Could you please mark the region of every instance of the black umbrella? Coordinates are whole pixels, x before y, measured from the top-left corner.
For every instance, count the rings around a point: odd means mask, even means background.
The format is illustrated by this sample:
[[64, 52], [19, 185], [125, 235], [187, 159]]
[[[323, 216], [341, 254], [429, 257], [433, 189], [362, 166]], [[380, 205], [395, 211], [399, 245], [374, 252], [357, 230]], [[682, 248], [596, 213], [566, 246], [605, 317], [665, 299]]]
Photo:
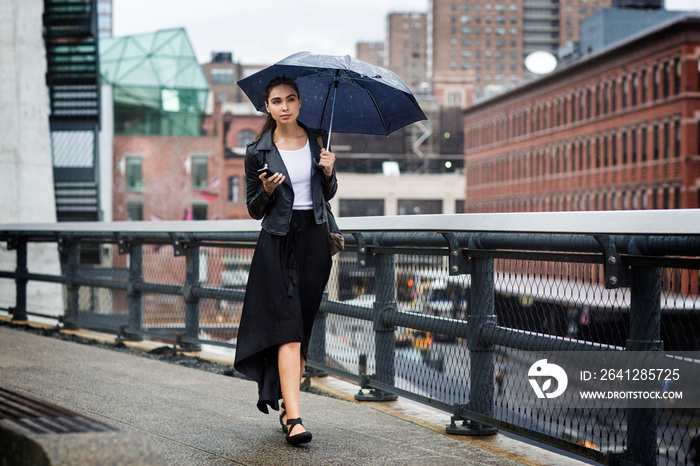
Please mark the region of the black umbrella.
[[398, 75], [384, 68], [372, 65], [349, 56], [332, 56], [301, 52], [292, 55], [238, 82], [257, 110], [265, 112], [265, 102], [264, 89], [273, 78], [283, 76], [294, 80], [298, 86], [302, 103], [299, 119], [309, 127], [327, 129], [330, 137], [333, 130], [340, 132], [387, 135], [413, 122], [427, 119], [410, 90]]

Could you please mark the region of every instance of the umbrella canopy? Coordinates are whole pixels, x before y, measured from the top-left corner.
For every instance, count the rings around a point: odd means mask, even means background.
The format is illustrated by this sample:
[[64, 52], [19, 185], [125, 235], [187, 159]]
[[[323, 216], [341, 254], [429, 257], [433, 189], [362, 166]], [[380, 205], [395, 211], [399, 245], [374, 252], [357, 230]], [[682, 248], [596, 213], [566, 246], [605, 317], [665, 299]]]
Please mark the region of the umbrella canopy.
[[384, 68], [372, 65], [349, 56], [332, 56], [301, 52], [285, 58], [273, 65], [239, 81], [239, 85], [259, 111], [265, 112], [265, 102], [264, 89], [273, 78], [282, 76], [294, 80], [298, 86], [302, 103], [299, 120], [309, 127], [325, 129], [331, 131], [354, 133], [387, 135], [409, 124], [426, 118], [411, 91], [398, 75]]

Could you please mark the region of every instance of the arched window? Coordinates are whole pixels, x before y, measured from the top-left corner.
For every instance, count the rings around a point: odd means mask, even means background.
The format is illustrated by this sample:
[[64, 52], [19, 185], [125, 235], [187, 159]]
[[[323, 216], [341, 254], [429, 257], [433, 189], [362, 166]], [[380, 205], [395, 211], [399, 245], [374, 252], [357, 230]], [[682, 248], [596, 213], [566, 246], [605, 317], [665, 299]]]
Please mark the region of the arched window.
[[237, 143], [237, 147], [244, 147], [249, 143], [253, 141], [255, 136], [255, 132], [251, 130], [243, 130], [238, 134]]

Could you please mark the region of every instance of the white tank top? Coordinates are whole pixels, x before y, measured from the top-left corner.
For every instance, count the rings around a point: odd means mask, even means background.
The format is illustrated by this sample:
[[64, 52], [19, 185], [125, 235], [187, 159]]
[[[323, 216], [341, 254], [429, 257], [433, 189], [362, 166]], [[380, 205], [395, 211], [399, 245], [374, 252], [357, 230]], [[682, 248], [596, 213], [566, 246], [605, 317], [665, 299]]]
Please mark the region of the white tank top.
[[308, 138], [306, 144], [302, 149], [289, 151], [278, 149], [285, 165], [294, 191], [294, 200], [293, 209], [298, 210], [309, 210], [313, 209], [313, 205], [311, 187], [311, 176], [312, 158]]

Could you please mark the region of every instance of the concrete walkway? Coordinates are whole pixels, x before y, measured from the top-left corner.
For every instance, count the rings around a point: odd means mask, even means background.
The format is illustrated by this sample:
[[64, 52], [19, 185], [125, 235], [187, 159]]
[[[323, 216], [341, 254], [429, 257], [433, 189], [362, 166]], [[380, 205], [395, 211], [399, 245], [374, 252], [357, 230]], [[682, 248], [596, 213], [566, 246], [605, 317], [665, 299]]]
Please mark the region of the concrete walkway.
[[[255, 408], [256, 386], [252, 382], [115, 351], [46, 337], [15, 329], [0, 326], [0, 385], [37, 397], [142, 437], [158, 448], [165, 464], [174, 465], [360, 464], [375, 465], [455, 464], [504, 465], [531, 464], [582, 464], [577, 461], [498, 435], [484, 439], [450, 437], [443, 433], [450, 416], [444, 413], [430, 415], [415, 403], [405, 401], [361, 404], [352, 401], [350, 390], [357, 392], [357, 387], [332, 377], [315, 379], [314, 386], [332, 393], [334, 397], [302, 393], [301, 398], [304, 423], [315, 439], [306, 447], [296, 448], [286, 444], [275, 414], [264, 416]], [[106, 456], [120, 454], [105, 451]]]

